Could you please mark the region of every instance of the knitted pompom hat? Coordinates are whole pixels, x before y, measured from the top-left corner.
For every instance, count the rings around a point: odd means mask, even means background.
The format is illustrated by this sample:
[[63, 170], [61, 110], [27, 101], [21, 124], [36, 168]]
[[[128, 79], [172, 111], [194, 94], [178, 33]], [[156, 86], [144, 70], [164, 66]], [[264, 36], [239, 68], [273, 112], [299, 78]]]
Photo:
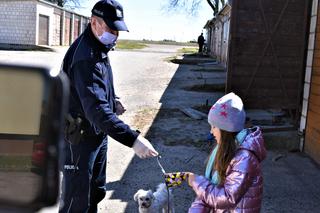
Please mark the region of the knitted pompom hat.
[[217, 101], [211, 108], [208, 115], [208, 121], [210, 125], [229, 132], [237, 132], [241, 131], [244, 127], [245, 123], [246, 114], [243, 108], [243, 103], [240, 97], [233, 93], [228, 93]]

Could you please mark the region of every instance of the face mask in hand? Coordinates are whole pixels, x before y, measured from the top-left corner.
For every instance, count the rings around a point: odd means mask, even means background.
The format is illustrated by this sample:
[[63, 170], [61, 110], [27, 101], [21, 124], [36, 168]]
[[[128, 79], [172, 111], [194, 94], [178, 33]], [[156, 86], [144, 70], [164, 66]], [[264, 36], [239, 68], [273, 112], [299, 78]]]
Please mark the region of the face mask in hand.
[[103, 43], [106, 47], [110, 49], [116, 45], [117, 37], [117, 36], [113, 34], [108, 32], [104, 32], [101, 36], [98, 36], [99, 39], [101, 43]]

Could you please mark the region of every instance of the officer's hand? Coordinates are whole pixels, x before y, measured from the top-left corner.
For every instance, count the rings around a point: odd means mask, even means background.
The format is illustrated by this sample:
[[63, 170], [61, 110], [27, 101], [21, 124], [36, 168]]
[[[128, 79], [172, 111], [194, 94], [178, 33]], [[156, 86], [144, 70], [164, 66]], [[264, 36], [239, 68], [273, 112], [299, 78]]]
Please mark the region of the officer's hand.
[[120, 101], [116, 100], [116, 115], [122, 115], [126, 110]]
[[134, 152], [141, 158], [143, 159], [144, 158], [155, 157], [159, 155], [157, 151], [154, 148], [150, 142], [145, 138], [140, 135], [139, 135], [137, 139], [135, 141], [133, 147]]

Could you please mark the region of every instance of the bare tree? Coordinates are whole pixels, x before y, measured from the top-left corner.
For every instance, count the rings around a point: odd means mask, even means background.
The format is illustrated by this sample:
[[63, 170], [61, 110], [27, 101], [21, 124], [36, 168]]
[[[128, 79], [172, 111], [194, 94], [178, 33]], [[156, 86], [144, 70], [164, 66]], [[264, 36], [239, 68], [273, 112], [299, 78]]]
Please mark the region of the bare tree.
[[84, 0], [46, 0], [46, 1], [59, 5], [57, 6], [72, 8], [80, 8], [81, 6], [81, 2], [82, 4]]
[[[187, 11], [188, 14], [194, 15], [198, 12], [199, 8], [200, 5], [203, 0], [168, 0], [168, 4], [167, 8], [170, 10], [177, 10], [182, 8]], [[216, 16], [216, 15], [219, 11], [219, 4], [220, 2], [222, 6], [225, 5], [225, 0], [206, 0], [208, 4], [211, 8], [213, 11], [213, 15]]]

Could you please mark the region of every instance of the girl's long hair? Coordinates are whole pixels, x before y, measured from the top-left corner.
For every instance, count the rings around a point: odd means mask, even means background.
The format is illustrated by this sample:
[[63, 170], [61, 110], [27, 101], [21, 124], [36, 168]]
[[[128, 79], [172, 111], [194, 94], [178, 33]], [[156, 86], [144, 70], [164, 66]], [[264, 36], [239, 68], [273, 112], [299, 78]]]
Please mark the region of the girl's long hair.
[[235, 155], [235, 154], [237, 147], [236, 141], [236, 136], [238, 132], [231, 132], [225, 131], [220, 129], [221, 133], [221, 139], [218, 150], [216, 155], [214, 169], [218, 172], [220, 179], [220, 184], [223, 184], [225, 180], [226, 176], [226, 171], [229, 164], [232, 159]]

